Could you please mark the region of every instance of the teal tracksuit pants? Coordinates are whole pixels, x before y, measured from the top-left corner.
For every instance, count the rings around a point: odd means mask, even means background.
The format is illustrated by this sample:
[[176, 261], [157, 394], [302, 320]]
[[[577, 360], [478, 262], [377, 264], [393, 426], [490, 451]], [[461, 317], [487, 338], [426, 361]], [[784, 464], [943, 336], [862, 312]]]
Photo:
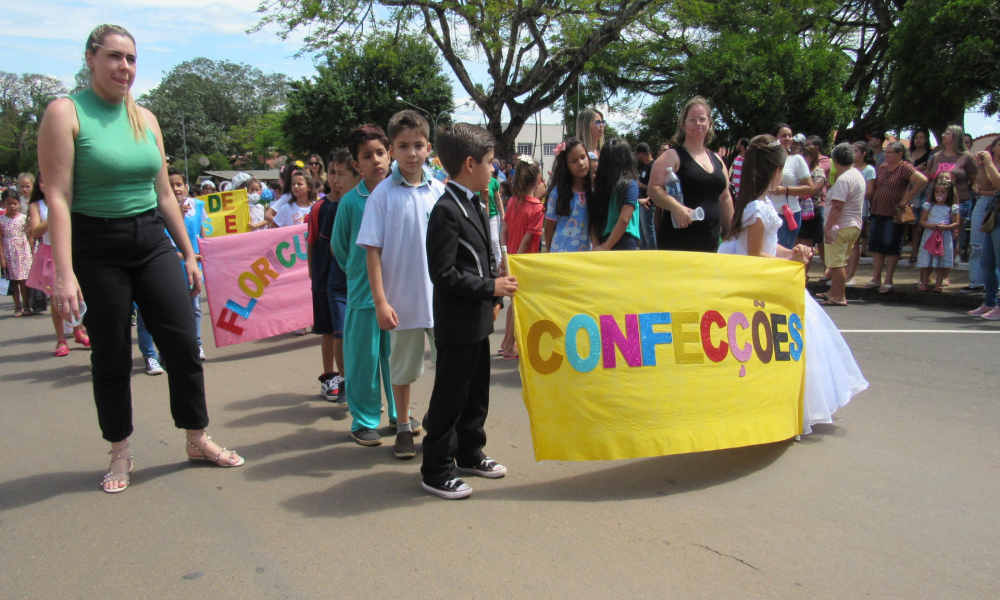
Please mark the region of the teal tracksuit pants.
[[390, 332], [379, 329], [374, 308], [357, 309], [347, 306], [345, 316], [344, 336], [345, 376], [348, 405], [353, 419], [352, 431], [363, 429], [377, 429], [381, 419], [382, 396], [380, 385], [385, 392], [389, 421], [396, 421], [396, 410], [390, 380], [389, 364], [390, 346]]

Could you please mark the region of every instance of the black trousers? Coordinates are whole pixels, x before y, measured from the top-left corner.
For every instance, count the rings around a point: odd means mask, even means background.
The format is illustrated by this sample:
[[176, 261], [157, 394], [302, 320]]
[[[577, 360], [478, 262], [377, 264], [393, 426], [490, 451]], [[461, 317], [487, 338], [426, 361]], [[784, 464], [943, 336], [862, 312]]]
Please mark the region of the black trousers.
[[421, 471], [424, 481], [431, 485], [439, 485], [457, 476], [456, 466], [472, 467], [486, 457], [482, 450], [486, 443], [484, 426], [489, 407], [490, 355], [489, 338], [477, 343], [456, 345], [437, 342], [437, 360], [434, 386], [427, 411], [426, 433], [423, 443], [423, 460]]
[[72, 247], [75, 272], [87, 306], [84, 319], [92, 345], [93, 387], [99, 423], [104, 439], [111, 442], [123, 441], [133, 433], [130, 379], [132, 360], [131, 302], [137, 304], [166, 365], [171, 413], [178, 428], [197, 430], [206, 428], [208, 422], [202, 365], [198, 357], [198, 347], [187, 282], [175, 251], [166, 234], [163, 218], [157, 211], [151, 210], [135, 217], [110, 219], [72, 215]]

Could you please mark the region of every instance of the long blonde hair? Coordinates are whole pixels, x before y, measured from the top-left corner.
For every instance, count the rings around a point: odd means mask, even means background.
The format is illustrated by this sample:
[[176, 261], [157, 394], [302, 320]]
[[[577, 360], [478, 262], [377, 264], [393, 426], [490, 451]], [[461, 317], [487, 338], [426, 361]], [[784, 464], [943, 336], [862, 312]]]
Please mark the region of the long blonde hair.
[[[128, 38], [136, 45], [135, 39], [130, 32], [121, 26], [110, 24], [103, 24], [96, 27], [90, 34], [86, 42], [85, 52], [94, 55], [109, 34], [116, 34]], [[132, 132], [137, 142], [147, 141], [146, 133], [149, 128], [147, 123], [140, 112], [130, 91], [126, 95], [124, 102]]]
[[576, 135], [583, 143], [586, 149], [589, 153], [594, 147], [599, 154], [604, 144], [604, 139], [603, 135], [598, 139], [593, 139], [591, 132], [591, 126], [598, 115], [603, 119], [604, 117], [603, 113], [597, 109], [592, 107], [587, 107], [580, 112], [577, 119]]

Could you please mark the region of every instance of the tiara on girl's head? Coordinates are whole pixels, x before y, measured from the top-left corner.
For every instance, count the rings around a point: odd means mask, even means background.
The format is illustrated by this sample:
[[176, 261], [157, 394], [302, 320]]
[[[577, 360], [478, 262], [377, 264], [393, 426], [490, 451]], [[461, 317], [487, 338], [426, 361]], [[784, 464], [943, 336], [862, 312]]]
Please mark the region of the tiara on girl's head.
[[775, 147], [780, 145], [780, 141], [776, 139], [776, 140], [773, 141], [767, 144], [768, 147]]

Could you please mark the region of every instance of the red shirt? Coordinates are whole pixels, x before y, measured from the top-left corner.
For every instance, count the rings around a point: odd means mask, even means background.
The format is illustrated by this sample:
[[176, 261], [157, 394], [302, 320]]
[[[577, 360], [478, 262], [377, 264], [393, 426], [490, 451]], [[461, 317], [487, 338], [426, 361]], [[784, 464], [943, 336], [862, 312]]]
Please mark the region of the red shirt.
[[508, 203], [504, 219], [507, 224], [507, 250], [509, 254], [517, 254], [525, 234], [535, 234], [527, 249], [527, 253], [538, 253], [543, 225], [544, 217], [544, 208], [540, 200], [534, 197], [529, 196], [521, 200], [513, 197]]
[[325, 197], [320, 199], [312, 205], [310, 212], [307, 219], [307, 230], [308, 234], [307, 239], [307, 244], [311, 246], [316, 245], [319, 235], [319, 218], [320, 208], [328, 201]]

